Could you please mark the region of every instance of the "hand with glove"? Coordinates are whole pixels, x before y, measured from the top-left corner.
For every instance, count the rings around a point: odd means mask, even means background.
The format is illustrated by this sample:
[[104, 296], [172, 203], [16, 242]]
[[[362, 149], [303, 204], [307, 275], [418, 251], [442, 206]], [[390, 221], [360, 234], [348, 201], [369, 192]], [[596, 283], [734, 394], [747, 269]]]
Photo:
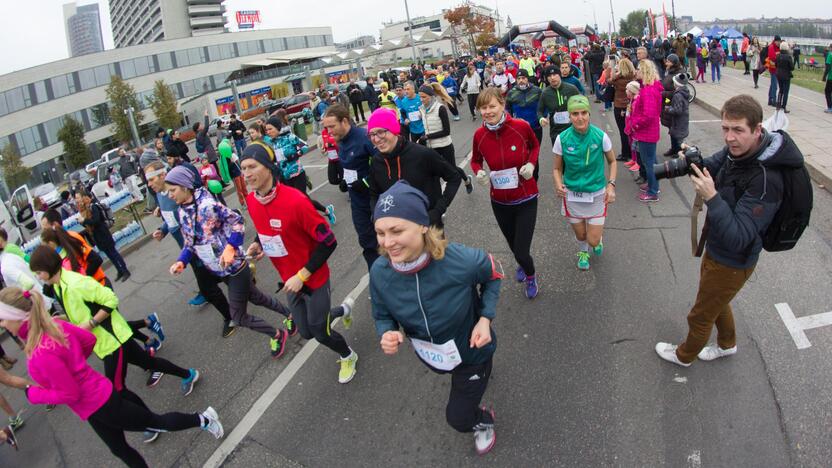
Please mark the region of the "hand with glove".
[[476, 177], [477, 181], [483, 186], [486, 187], [489, 185], [490, 181], [488, 176], [485, 171], [481, 169], [477, 172]]
[[534, 169], [534, 165], [531, 163], [527, 163], [520, 167], [518, 171], [519, 175], [523, 177], [524, 179], [528, 180], [532, 178], [533, 177]]

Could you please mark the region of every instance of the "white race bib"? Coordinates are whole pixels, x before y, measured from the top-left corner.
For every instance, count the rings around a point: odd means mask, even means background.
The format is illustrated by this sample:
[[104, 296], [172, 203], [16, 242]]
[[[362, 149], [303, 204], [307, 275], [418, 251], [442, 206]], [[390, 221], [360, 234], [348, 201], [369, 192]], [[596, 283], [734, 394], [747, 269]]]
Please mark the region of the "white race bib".
[[170, 211], [161, 211], [161, 215], [169, 229], [177, 228], [179, 224], [176, 219], [174, 212]]
[[330, 150], [326, 153], [328, 160], [332, 161], [337, 160], [338, 160], [338, 154], [336, 150]]
[[265, 254], [270, 257], [284, 257], [288, 255], [288, 252], [284, 244], [280, 235], [268, 236], [258, 233], [262, 249]]
[[555, 123], [560, 124], [566, 124], [570, 123], [569, 118], [569, 113], [566, 111], [561, 111], [563, 112], [558, 112], [554, 113], [553, 118]]
[[286, 160], [284, 153], [282, 149], [278, 147], [279, 148], [275, 148], [275, 155], [278, 162], [282, 162]]
[[461, 364], [461, 357], [457, 347], [453, 339], [443, 344], [437, 344], [426, 341], [410, 338], [418, 356], [427, 364], [431, 367], [438, 370], [449, 371]]
[[408, 118], [411, 122], [420, 121], [421, 119], [421, 115], [419, 111], [411, 111], [413, 112], [408, 112]]
[[512, 168], [496, 171], [492, 171], [490, 174], [491, 182], [494, 189], [514, 189], [518, 187], [519, 181], [517, 168], [513, 167]]
[[353, 170], [344, 168], [344, 180], [348, 185], [354, 183], [358, 178], [357, 170]]
[[570, 190], [567, 190], [567, 201], [571, 202], [588, 203], [592, 203], [594, 200], [593, 194], [589, 192], [574, 192]]
[[194, 249], [197, 255], [204, 264], [211, 267], [217, 271], [222, 269], [219, 264], [219, 260], [215, 254], [211, 245], [209, 244], [205, 244], [203, 245], [195, 245]]

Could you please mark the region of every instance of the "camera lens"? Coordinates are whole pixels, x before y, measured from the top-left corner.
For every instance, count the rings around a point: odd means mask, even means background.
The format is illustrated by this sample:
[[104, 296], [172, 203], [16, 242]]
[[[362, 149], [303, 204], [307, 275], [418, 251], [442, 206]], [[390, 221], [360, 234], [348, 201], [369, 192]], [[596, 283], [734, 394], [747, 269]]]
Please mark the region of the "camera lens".
[[686, 159], [679, 158], [668, 160], [663, 163], [654, 165], [654, 171], [656, 179], [669, 179], [688, 174], [688, 165]]

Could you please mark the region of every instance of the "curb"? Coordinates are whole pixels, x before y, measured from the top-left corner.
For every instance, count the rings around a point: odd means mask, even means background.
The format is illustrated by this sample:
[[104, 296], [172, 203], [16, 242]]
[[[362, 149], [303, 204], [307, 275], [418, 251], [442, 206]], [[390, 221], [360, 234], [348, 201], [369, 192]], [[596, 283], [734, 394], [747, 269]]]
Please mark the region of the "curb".
[[[123, 248], [119, 252], [123, 257], [137, 250], [149, 242], [153, 237], [149, 234], [145, 234], [137, 240]], [[107, 259], [102, 263], [102, 268], [110, 267], [112, 264], [111, 260]]]
[[[811, 178], [824, 189], [831, 193], [832, 193], [832, 177], [815, 167], [810, 161], [806, 161], [805, 165], [809, 172]], [[720, 109], [717, 108], [711, 104], [704, 101], [697, 97], [693, 101], [707, 111], [713, 114], [717, 117], [721, 117]]]

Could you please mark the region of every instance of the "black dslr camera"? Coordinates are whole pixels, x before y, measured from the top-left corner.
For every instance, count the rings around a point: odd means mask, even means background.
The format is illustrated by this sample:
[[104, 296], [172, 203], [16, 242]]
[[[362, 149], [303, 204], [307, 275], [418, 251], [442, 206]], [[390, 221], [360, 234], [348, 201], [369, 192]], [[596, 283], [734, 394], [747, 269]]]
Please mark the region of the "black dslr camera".
[[691, 174], [691, 166], [695, 165], [701, 170], [703, 170], [703, 159], [700, 151], [697, 147], [693, 146], [687, 148], [684, 152], [684, 158], [672, 159], [660, 164], [654, 165], [654, 171], [656, 179], [669, 179]]

